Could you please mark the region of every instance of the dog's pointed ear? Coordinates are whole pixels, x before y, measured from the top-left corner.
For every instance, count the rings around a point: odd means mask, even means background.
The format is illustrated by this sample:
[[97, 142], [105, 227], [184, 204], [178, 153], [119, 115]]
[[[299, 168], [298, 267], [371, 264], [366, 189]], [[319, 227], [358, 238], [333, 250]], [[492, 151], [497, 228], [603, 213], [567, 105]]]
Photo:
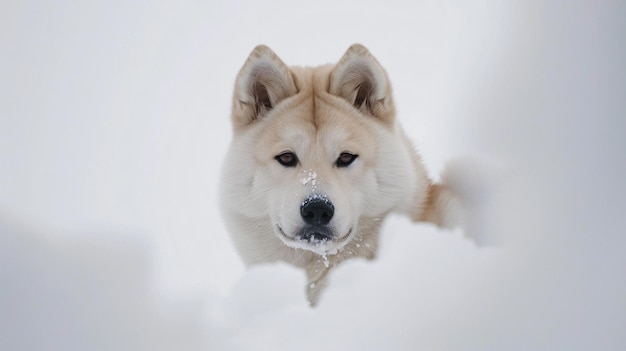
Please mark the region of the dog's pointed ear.
[[233, 122], [236, 127], [245, 126], [264, 116], [280, 102], [286, 98], [296, 94], [297, 90], [289, 69], [269, 47], [260, 44], [253, 50], [237, 76], [233, 101]]
[[389, 80], [385, 71], [378, 62], [365, 47], [359, 44], [353, 44], [346, 52], [331, 72], [329, 92], [346, 100], [361, 112], [385, 119], [393, 118], [394, 111]]

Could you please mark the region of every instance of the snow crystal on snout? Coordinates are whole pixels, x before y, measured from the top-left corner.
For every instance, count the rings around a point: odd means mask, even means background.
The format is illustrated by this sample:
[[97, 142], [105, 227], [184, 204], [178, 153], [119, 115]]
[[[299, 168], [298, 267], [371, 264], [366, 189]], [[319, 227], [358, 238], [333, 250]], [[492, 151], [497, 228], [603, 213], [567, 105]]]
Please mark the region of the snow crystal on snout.
[[308, 197], [301, 203], [301, 207], [306, 205], [307, 203], [312, 201], [315, 200], [322, 200], [322, 201], [330, 203], [330, 201], [327, 195], [324, 194], [314, 193]]
[[304, 178], [300, 179], [300, 181], [302, 185], [307, 185], [310, 181], [314, 187], [317, 183], [317, 173], [314, 171], [308, 171], [307, 175]]

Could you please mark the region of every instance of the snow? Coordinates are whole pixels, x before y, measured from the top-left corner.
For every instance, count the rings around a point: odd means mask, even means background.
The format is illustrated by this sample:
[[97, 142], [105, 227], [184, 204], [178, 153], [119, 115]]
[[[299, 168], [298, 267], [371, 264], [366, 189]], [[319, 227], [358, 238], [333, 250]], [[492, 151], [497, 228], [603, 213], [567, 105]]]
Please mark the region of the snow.
[[[395, 2], [376, 3], [322, 1], [303, 3], [276, 1], [271, 5], [246, 0], [237, 2], [168, 1], [157, 4], [136, 1], [78, 2], [6, 2], [0, 6], [0, 315], [0, 350], [317, 350], [322, 349], [413, 350], [626, 350], [626, 266], [624, 224], [626, 166], [623, 159], [626, 103], [622, 94], [626, 90], [623, 3], [559, 2]], [[423, 156], [428, 170], [436, 179], [452, 158], [470, 156], [493, 167], [493, 177], [461, 162], [446, 170], [445, 179], [478, 186], [463, 187], [472, 201], [468, 229], [447, 231], [392, 215], [384, 223], [376, 261], [353, 260], [336, 267], [316, 309], [309, 308], [305, 298], [306, 280], [301, 270], [279, 263], [244, 269], [222, 224], [217, 200], [219, 169], [230, 140], [229, 108], [235, 75], [254, 46], [265, 42], [288, 64], [314, 65], [336, 61], [354, 41], [366, 45], [386, 69], [392, 81], [399, 119]], [[312, 171], [303, 175], [304, 186], [320, 180]]]
[[331, 253], [323, 252], [321, 255], [321, 257], [326, 268], [330, 267], [329, 266], [328, 254], [333, 254]]
[[313, 171], [309, 171], [306, 175], [305, 177], [300, 180], [300, 181], [302, 185], [306, 185], [310, 182], [313, 187], [315, 187], [317, 183], [317, 173]]

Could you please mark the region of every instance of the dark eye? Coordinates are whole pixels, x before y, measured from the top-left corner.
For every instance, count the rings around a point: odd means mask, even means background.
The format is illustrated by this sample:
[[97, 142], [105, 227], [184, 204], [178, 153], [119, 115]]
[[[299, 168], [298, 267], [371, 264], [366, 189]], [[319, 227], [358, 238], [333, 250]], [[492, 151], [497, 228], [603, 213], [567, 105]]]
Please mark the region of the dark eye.
[[291, 152], [284, 152], [274, 158], [283, 166], [288, 167], [294, 167], [298, 164], [298, 160], [295, 154]]
[[350, 165], [358, 156], [347, 152], [343, 152], [345, 153], [341, 153], [336, 162], [337, 167], [346, 167]]

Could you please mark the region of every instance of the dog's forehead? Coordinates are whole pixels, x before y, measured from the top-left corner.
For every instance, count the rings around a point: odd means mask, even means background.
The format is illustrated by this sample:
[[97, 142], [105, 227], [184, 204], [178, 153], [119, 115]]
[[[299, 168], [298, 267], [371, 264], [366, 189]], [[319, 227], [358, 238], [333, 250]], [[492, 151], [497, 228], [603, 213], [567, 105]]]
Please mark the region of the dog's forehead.
[[294, 145], [316, 144], [325, 148], [333, 149], [347, 143], [359, 141], [363, 142], [367, 140], [366, 132], [369, 128], [358, 121], [359, 115], [337, 109], [311, 97], [298, 105], [280, 112], [266, 128], [273, 135], [272, 139], [288, 142]]

